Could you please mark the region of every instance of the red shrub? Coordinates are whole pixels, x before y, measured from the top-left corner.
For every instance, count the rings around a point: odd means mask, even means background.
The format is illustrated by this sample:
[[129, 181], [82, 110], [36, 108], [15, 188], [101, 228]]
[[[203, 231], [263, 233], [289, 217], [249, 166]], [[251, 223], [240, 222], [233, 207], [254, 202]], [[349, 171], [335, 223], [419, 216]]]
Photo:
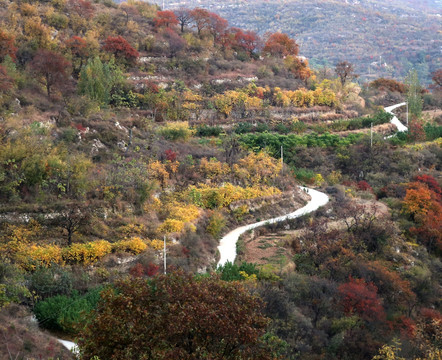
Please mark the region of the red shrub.
[[355, 279], [350, 276], [348, 282], [339, 286], [338, 290], [342, 298], [341, 303], [345, 313], [351, 315], [356, 313], [363, 319], [368, 321], [381, 320], [385, 320], [386, 316], [382, 305], [377, 293], [377, 287], [372, 283], [366, 283], [364, 279]]
[[371, 187], [367, 182], [362, 180], [357, 183], [357, 188], [362, 191], [368, 191], [372, 192], [372, 188]]

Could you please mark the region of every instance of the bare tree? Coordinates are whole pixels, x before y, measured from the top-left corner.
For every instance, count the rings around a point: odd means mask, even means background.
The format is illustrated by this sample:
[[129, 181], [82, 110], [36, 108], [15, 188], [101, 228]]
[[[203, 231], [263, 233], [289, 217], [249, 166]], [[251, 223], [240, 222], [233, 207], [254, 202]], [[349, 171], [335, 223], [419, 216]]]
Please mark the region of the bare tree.
[[74, 233], [78, 231], [80, 227], [86, 224], [90, 219], [91, 215], [91, 211], [88, 205], [82, 206], [75, 205], [69, 206], [69, 205], [61, 209], [59, 219], [58, 217], [59, 224], [67, 233], [67, 240], [68, 246], [72, 245], [72, 237]]
[[335, 72], [336, 74], [339, 78], [341, 82], [342, 86], [344, 86], [348, 79], [349, 80], [359, 77], [359, 75], [355, 73], [354, 72], [354, 67], [351, 63], [346, 61], [342, 61], [337, 64], [335, 68]]
[[184, 27], [189, 25], [193, 20], [191, 13], [191, 10], [185, 8], [181, 8], [174, 11], [176, 17], [179, 22], [180, 27], [182, 34], [184, 31]]

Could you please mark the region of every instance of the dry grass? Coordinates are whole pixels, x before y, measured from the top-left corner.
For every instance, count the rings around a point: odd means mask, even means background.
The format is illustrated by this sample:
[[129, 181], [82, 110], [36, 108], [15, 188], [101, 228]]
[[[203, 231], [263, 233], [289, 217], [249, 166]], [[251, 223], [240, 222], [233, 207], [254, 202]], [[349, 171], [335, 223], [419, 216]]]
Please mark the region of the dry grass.
[[17, 305], [10, 305], [0, 311], [0, 359], [26, 359], [30, 360], [37, 359], [47, 359], [52, 358], [62, 360], [74, 359], [74, 356], [56, 340], [56, 338], [40, 330], [35, 322], [31, 321], [30, 313], [24, 308]]

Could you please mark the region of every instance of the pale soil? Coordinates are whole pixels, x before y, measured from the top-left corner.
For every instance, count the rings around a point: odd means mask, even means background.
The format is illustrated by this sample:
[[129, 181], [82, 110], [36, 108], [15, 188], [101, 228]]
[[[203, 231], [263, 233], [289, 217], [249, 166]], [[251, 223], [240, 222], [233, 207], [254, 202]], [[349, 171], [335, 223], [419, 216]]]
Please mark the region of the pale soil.
[[[244, 244], [244, 255], [240, 258], [244, 261], [262, 265], [270, 263], [279, 265], [285, 267], [292, 263], [291, 259], [295, 254], [290, 247], [291, 240], [302, 235], [306, 229], [289, 229], [287, 230], [279, 231], [275, 233], [271, 233], [260, 236], [255, 236], [256, 233], [253, 231], [245, 236], [243, 240]], [[355, 202], [368, 208], [375, 204], [376, 208], [376, 216], [386, 218], [390, 216], [388, 208], [385, 204], [377, 201], [364, 200], [355, 198]], [[346, 229], [346, 225], [343, 219], [327, 221], [327, 229], [332, 230]]]

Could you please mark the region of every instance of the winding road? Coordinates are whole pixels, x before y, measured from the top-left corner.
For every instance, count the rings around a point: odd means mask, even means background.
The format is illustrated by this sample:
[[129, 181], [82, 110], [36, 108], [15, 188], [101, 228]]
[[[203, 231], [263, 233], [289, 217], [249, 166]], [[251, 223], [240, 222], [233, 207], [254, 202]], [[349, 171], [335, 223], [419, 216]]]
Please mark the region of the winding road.
[[[398, 104], [388, 107], [385, 108], [385, 111], [393, 115], [393, 117], [390, 122], [392, 124], [396, 126], [398, 132], [403, 132], [408, 131], [408, 128], [400, 122], [396, 115], [392, 112], [394, 110], [399, 107], [404, 106], [407, 104], [404, 102], [399, 104]], [[385, 138], [390, 138], [396, 135], [397, 134], [394, 134], [392, 135]]]
[[[220, 255], [220, 259], [217, 266], [221, 266], [229, 262], [234, 263], [236, 256], [236, 244], [239, 238], [239, 236], [248, 231], [268, 224], [272, 224], [299, 217], [303, 215], [308, 214], [315, 211], [329, 202], [329, 198], [326, 194], [310, 188], [299, 186], [301, 190], [306, 192], [311, 196], [311, 200], [303, 207], [291, 213], [285, 215], [270, 219], [239, 227], [226, 234], [220, 241], [218, 248]], [[392, 111], [399, 107], [406, 105], [405, 102], [385, 108], [385, 111], [394, 115], [394, 116], [390, 122], [397, 127], [398, 132], [408, 131], [408, 128], [401, 123]], [[75, 354], [78, 354], [78, 346], [73, 342], [60, 339], [57, 339], [60, 343]]]
[[[230, 232], [221, 239], [218, 248], [220, 255], [220, 259], [217, 265], [218, 267], [224, 265], [228, 262], [233, 263], [236, 257], [236, 244], [239, 238], [239, 236], [248, 231], [265, 225], [280, 222], [289, 219], [293, 219], [317, 210], [320, 207], [326, 204], [329, 200], [327, 195], [316, 190], [304, 187], [299, 187], [304, 191], [305, 191], [311, 196], [311, 200], [307, 204], [307, 205], [289, 214], [275, 218], [239, 227]], [[407, 105], [404, 101], [403, 103], [398, 104], [385, 108], [385, 111], [393, 115], [393, 119], [389, 122], [396, 126], [398, 132], [408, 131], [407, 127], [403, 125], [392, 111], [399, 107]]]
[[268, 224], [272, 224], [290, 219], [293, 219], [312, 212], [316, 210], [320, 207], [328, 203], [329, 197], [325, 194], [316, 190], [304, 187], [300, 187], [300, 189], [306, 192], [311, 196], [311, 200], [303, 207], [289, 214], [247, 225], [237, 228], [230, 232], [222, 238], [218, 247], [220, 255], [220, 259], [217, 266], [221, 266], [229, 262], [233, 263], [236, 257], [236, 244], [240, 235], [248, 231]]

